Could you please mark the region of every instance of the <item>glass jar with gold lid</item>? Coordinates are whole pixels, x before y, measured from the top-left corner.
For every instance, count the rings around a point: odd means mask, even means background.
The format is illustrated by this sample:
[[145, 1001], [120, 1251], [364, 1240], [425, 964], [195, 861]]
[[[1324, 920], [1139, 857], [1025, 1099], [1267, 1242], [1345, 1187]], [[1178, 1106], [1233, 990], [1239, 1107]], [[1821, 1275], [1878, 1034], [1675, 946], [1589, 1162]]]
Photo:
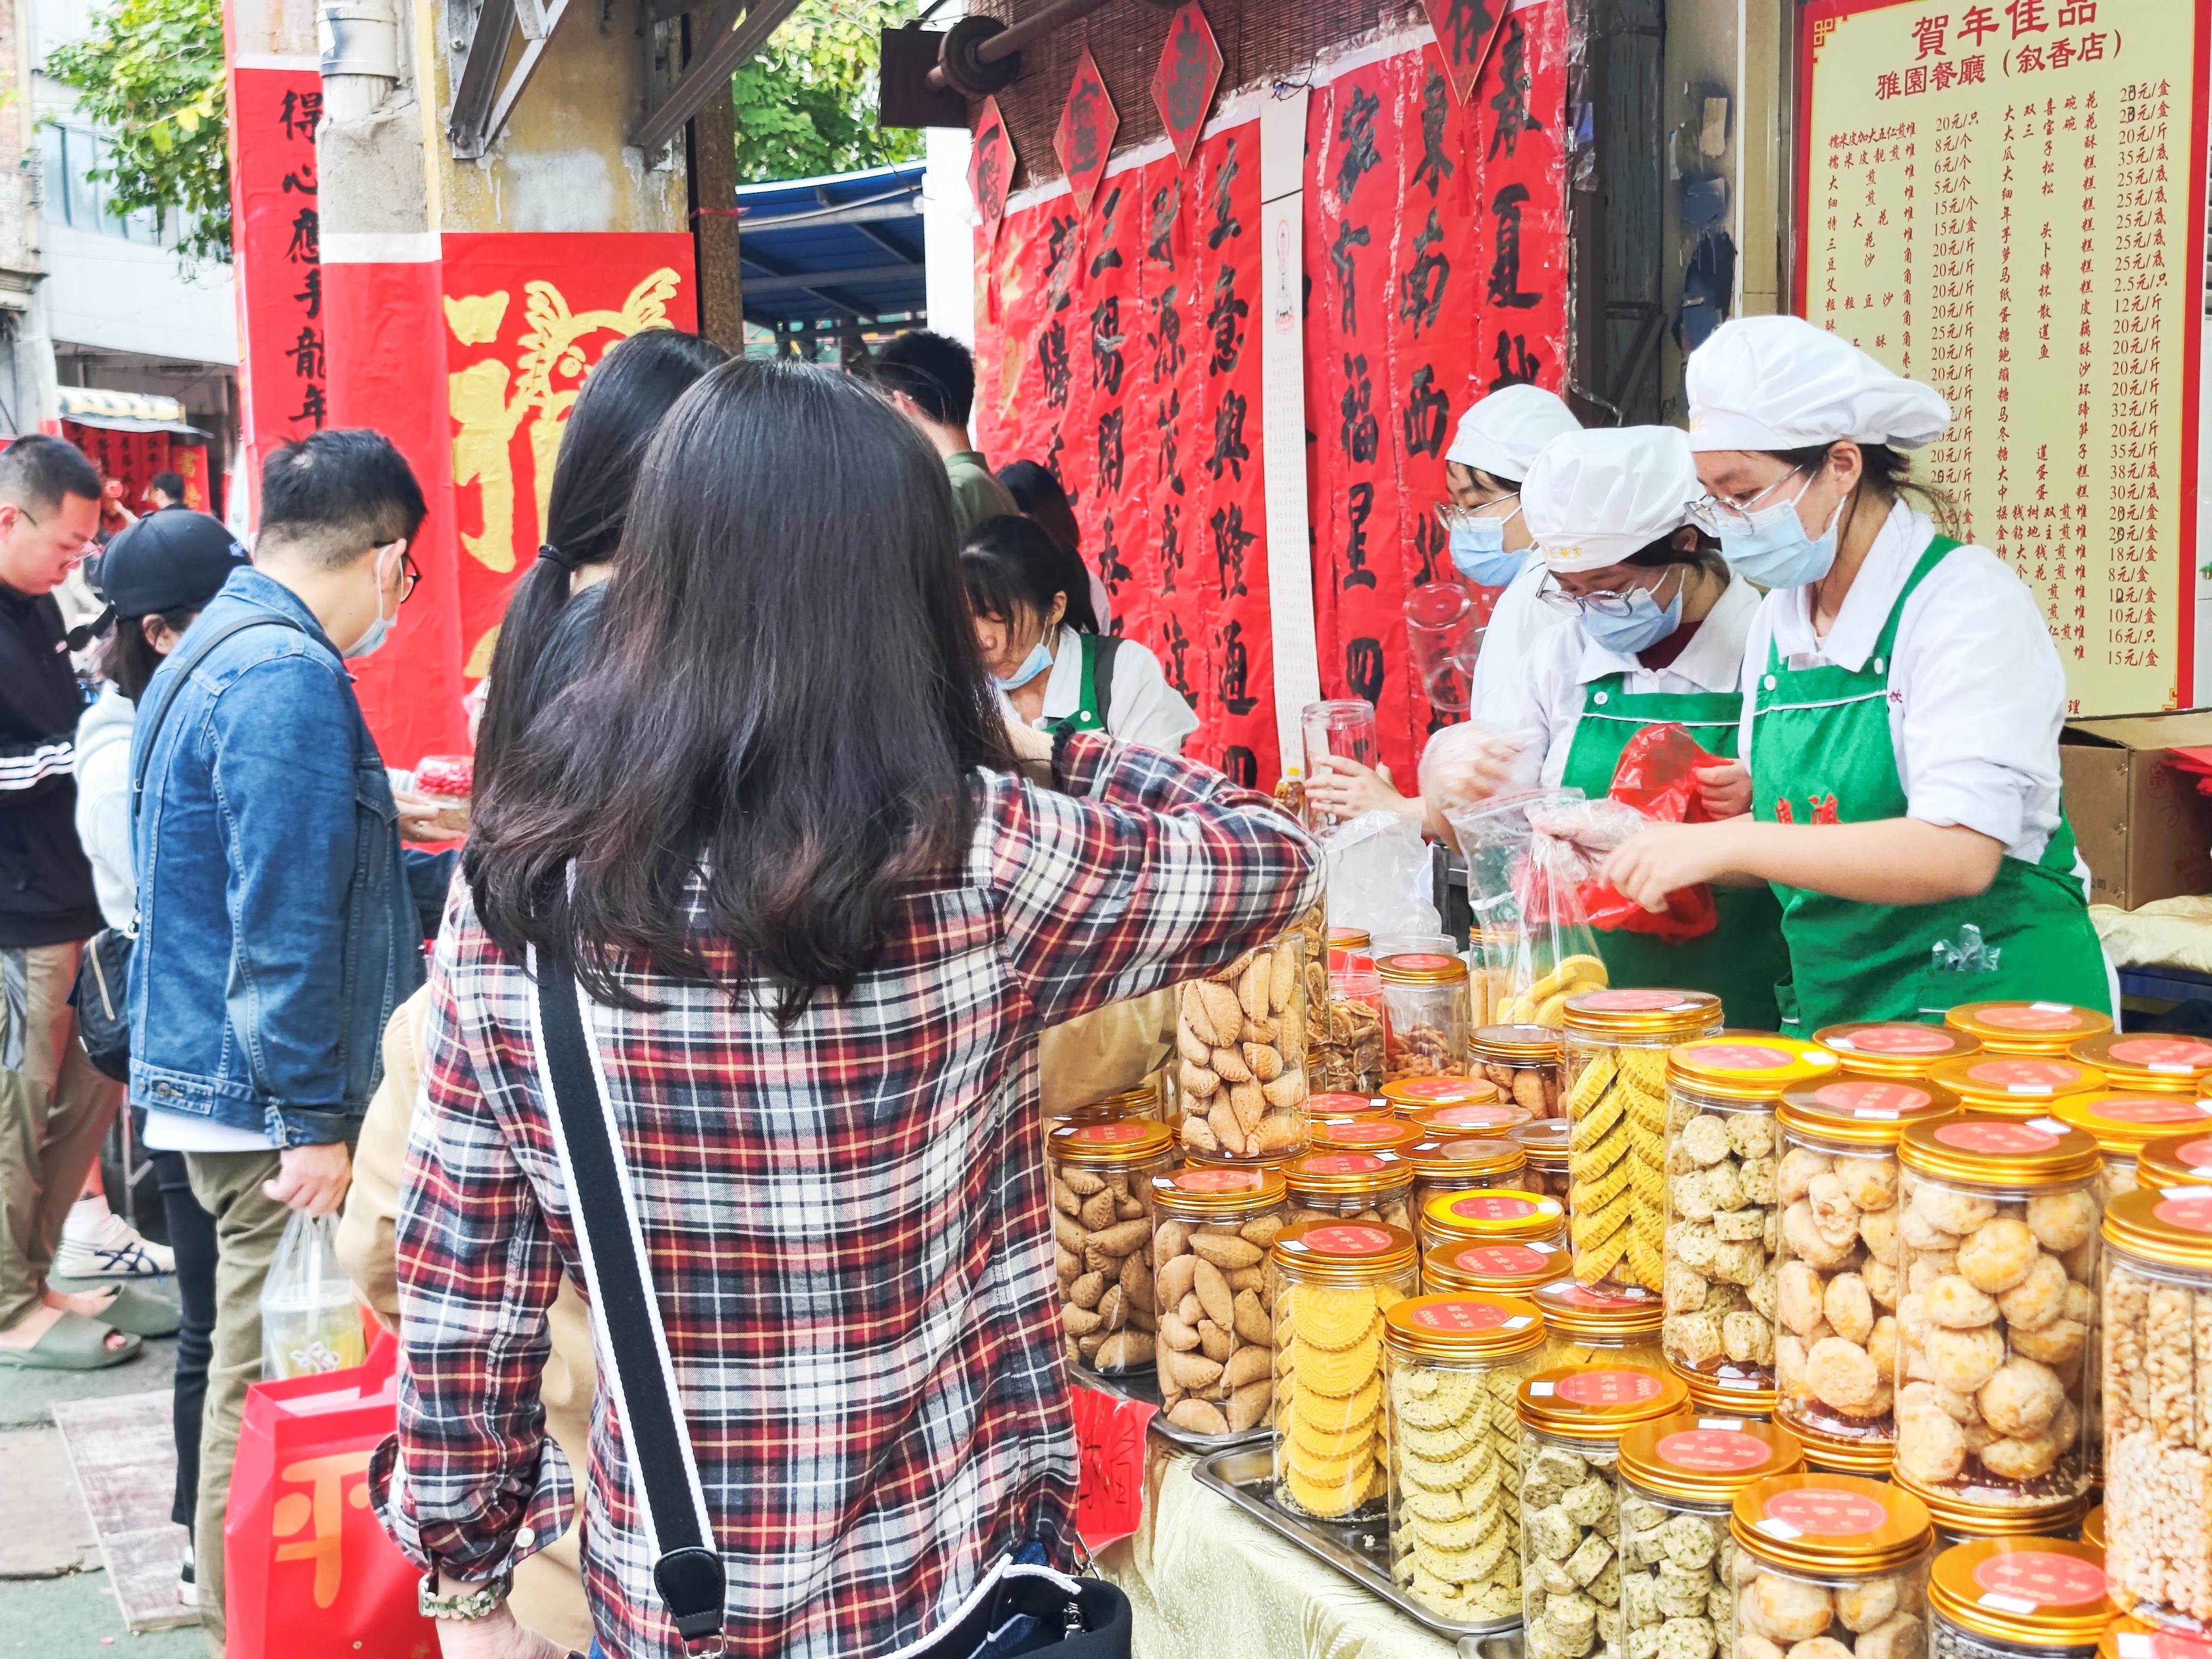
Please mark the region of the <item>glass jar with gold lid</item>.
[[1376, 963], [1382, 989], [1385, 1080], [1406, 1077], [1465, 1076], [1467, 1070], [1467, 1047], [1470, 1029], [1468, 965], [1462, 957], [1440, 952], [1409, 951], [1382, 957]]
[[1390, 1079], [1377, 1091], [1397, 1115], [1409, 1121], [1438, 1107], [1459, 1105], [1497, 1105], [1502, 1098], [1497, 1086], [1486, 1079], [1454, 1074], [1409, 1075]]
[[1448, 1189], [1431, 1193], [1419, 1212], [1419, 1231], [1426, 1247], [1450, 1243], [1565, 1242], [1566, 1228], [1564, 1209], [1556, 1200], [1532, 1192], [1504, 1188], [1481, 1190]]
[[2136, 1176], [2138, 1187], [2154, 1190], [2212, 1184], [2212, 1133], [2189, 1133], [2170, 1134], [2145, 1143], [2137, 1153]]
[[[1908, 1124], [1954, 1113], [1956, 1097], [1923, 1081], [1849, 1076], [1787, 1091], [1777, 1112], [1779, 1156], [1774, 1196], [1784, 1219], [1777, 1243], [1777, 1414], [1804, 1443], [1808, 1462], [1817, 1468], [1886, 1475], [1894, 1450], [1893, 1383], [1898, 1304], [1903, 1294], [1897, 1145]], [[1815, 1347], [1821, 1356], [1817, 1369], [1808, 1364]]]
[[[1373, 1091], [1383, 1078], [1382, 998], [1381, 978], [1370, 956], [1332, 946], [1328, 970], [1318, 977], [1323, 1016], [1313, 1022], [1320, 1034], [1310, 1063], [1311, 1081], [1328, 1090]], [[1316, 1006], [1310, 988], [1309, 1007]]]
[[1680, 1413], [1689, 1401], [1680, 1379], [1638, 1366], [1603, 1364], [1546, 1366], [1522, 1382], [1514, 1402], [1522, 1427], [1520, 1478], [1522, 1577], [1526, 1650], [1543, 1659], [1583, 1654], [1594, 1659], [1628, 1659], [1620, 1595], [1609, 1605], [1592, 1589], [1619, 1579], [1621, 1491], [1617, 1467], [1619, 1442], [1635, 1425]]
[[[2042, 1537], [2074, 1539], [2090, 1509], [2089, 1493], [2069, 1504], [2014, 1515], [1977, 1515], [1969, 1521], [1949, 1511], [1936, 1516], [1936, 1534], [1939, 1549], [1979, 1539], [1997, 1537], [2015, 1538]], [[2094, 1431], [2088, 1431], [2087, 1443], [2094, 1466], [2096, 1448]]]
[[2131, 1617], [2116, 1620], [2098, 1641], [2098, 1659], [2212, 1659], [2212, 1636], [2197, 1631], [2168, 1627], [2158, 1627]]
[[1156, 1073], [1141, 1085], [1109, 1093], [1094, 1099], [1057, 1108], [1048, 1115], [1048, 1131], [1063, 1123], [1109, 1121], [1132, 1118], [1165, 1119], [1165, 1073]]
[[1569, 1256], [1563, 1230], [1555, 1237], [1503, 1242], [1470, 1242], [1463, 1238], [1449, 1238], [1429, 1248], [1421, 1259], [1421, 1278], [1424, 1291], [1481, 1291], [1528, 1297], [1567, 1273]]
[[1512, 1403], [1519, 1387], [1538, 1364], [1544, 1342], [1542, 1319], [1532, 1303], [1508, 1296], [1453, 1291], [1413, 1297], [1395, 1304], [1383, 1316], [1383, 1338], [1389, 1450], [1389, 1551], [1398, 1581], [1416, 1603], [1453, 1622], [1505, 1629], [1522, 1614], [1516, 1492], [1520, 1433]]
[[1667, 1194], [1668, 1052], [1680, 1043], [1722, 1035], [1721, 1000], [1709, 992], [1615, 988], [1581, 994], [1566, 1000], [1563, 1031], [1563, 1102], [1571, 1121], [1570, 1203], [1576, 1278], [1589, 1285], [1638, 1285], [1657, 1292], [1662, 1286]]
[[1244, 952], [1208, 978], [1185, 983], [1176, 995], [1175, 1072], [1180, 1114], [1177, 1133], [1185, 1152], [1222, 1162], [1276, 1162], [1304, 1150], [1307, 1141], [1307, 1060], [1314, 1039], [1308, 1027], [1307, 963], [1322, 947], [1319, 905], [1300, 921], [1265, 946]]
[[1820, 1472], [1770, 1477], [1737, 1492], [1732, 1505], [1737, 1656], [1801, 1651], [1844, 1659], [1919, 1659], [1925, 1650], [1927, 1577], [1935, 1535], [1930, 1514], [1915, 1497], [1899, 1487], [1861, 1476]]
[[1308, 1100], [1309, 1139], [1322, 1125], [1358, 1121], [1389, 1121], [1396, 1115], [1391, 1103], [1377, 1096], [1353, 1091], [1334, 1091], [1310, 1096]]
[[2068, 1056], [2103, 1073], [2113, 1089], [2134, 1092], [2197, 1094], [2212, 1081], [2212, 1043], [2198, 1037], [2153, 1032], [2110, 1033], [2070, 1043]]
[[[1413, 1215], [1425, 1244], [1436, 1242], [1428, 1212], [1431, 1203], [1441, 1196], [1469, 1194], [1492, 1189], [1518, 1189], [1525, 1166], [1525, 1154], [1510, 1140], [1474, 1135], [1421, 1140], [1399, 1154], [1413, 1171]], [[1553, 1200], [1545, 1200], [1558, 1213], [1559, 1228], [1564, 1237], [1565, 1211]]]
[[1946, 1028], [1975, 1038], [1992, 1054], [2063, 1055], [2073, 1042], [2109, 1033], [2113, 1028], [2109, 1016], [2099, 1011], [2062, 1003], [2044, 1001], [1996, 1000], [1962, 1004], [1948, 1011], [1943, 1022]]
[[[1775, 1248], [1779, 1243], [1774, 1112], [1784, 1091], [1826, 1082], [1838, 1073], [1835, 1056], [1814, 1044], [1776, 1035], [1733, 1032], [1678, 1046], [1668, 1055], [1667, 1127], [1671, 1152], [1667, 1189], [1663, 1351], [1700, 1406], [1762, 1413], [1773, 1410], [1775, 1382]], [[1588, 1193], [1627, 1181], [1617, 1166]]]
[[1360, 1220], [1411, 1230], [1410, 1198], [1413, 1171], [1393, 1153], [1330, 1151], [1307, 1153], [1280, 1166], [1289, 1195], [1288, 1221], [1294, 1224], [1328, 1219]]
[[1522, 1148], [1527, 1162], [1522, 1184], [1559, 1199], [1571, 1214], [1571, 1183], [1570, 1175], [1571, 1125], [1563, 1117], [1540, 1119], [1509, 1131], [1509, 1137]]
[[1054, 1212], [1056, 1264], [1062, 1323], [1071, 1367], [1108, 1376], [1152, 1370], [1154, 1357], [1152, 1177], [1166, 1171], [1174, 1161], [1172, 1134], [1163, 1123], [1144, 1118], [1064, 1125], [1048, 1136], [1047, 1159]]
[[1327, 945], [1333, 957], [1339, 951], [1365, 952], [1371, 945], [1371, 935], [1369, 930], [1352, 927], [1332, 927], [1328, 929]]
[[2106, 1246], [2100, 1327], [2104, 1363], [2106, 1560], [2120, 1601], [2152, 1623], [2212, 1625], [2212, 1538], [2207, 1529], [2207, 1469], [2212, 1468], [2212, 1190], [2191, 1187], [2123, 1194], [2106, 1212], [2101, 1232]]
[[2053, 1537], [2005, 1537], [1960, 1542], [1943, 1550], [1933, 1560], [1929, 1588], [1932, 1659], [2026, 1659], [2029, 1656], [2088, 1659], [2113, 1617], [2101, 1553], [2090, 1546]]
[[2029, 1121], [1964, 1112], [1911, 1125], [1900, 1138], [1899, 1222], [1905, 1289], [1898, 1310], [1896, 1450], [1892, 1478], [1919, 1496], [1941, 1522], [1963, 1532], [2051, 1531], [2048, 1517], [2077, 1510], [2091, 1480], [2084, 1431], [2089, 1421], [2087, 1342], [2098, 1277], [2099, 1150], [2089, 1134], [2046, 1117]]
[[1157, 1320], [1155, 1367], [1167, 1420], [1187, 1433], [1205, 1436], [1240, 1434], [1273, 1424], [1273, 1285], [1265, 1268], [1267, 1253], [1285, 1221], [1286, 1192], [1281, 1174], [1267, 1167], [1194, 1165], [1152, 1176], [1153, 1285]]
[[1662, 1371], [1667, 1368], [1660, 1341], [1664, 1307], [1659, 1294], [1635, 1286], [1586, 1286], [1569, 1276], [1540, 1287], [1529, 1294], [1547, 1318], [1548, 1365], [1593, 1364], [1601, 1365], [1628, 1364]]
[[1507, 1101], [1449, 1104], [1429, 1107], [1403, 1115], [1404, 1120], [1420, 1128], [1429, 1138], [1443, 1139], [1477, 1137], [1504, 1139], [1532, 1120], [1525, 1109]]
[[1501, 1095], [1539, 1118], [1559, 1116], [1560, 1033], [1549, 1027], [1531, 1024], [1478, 1024], [1469, 1042], [1470, 1075], [1477, 1073], [1495, 1085]]
[[1966, 1060], [1943, 1062], [1929, 1069], [1926, 1080], [1956, 1095], [1965, 1110], [2026, 1119], [2048, 1113], [2058, 1101], [2106, 1091], [2107, 1085], [2103, 1073], [2064, 1055], [2038, 1055], [1985, 1053]]
[[1296, 1512], [1333, 1522], [1383, 1514], [1389, 1463], [1388, 1423], [1382, 1407], [1382, 1316], [1417, 1286], [1417, 1257], [1414, 1237], [1404, 1228], [1324, 1219], [1289, 1225], [1277, 1237], [1270, 1255], [1277, 1281], [1275, 1388], [1278, 1417], [1273, 1471], [1277, 1501]]
[[1393, 1117], [1365, 1117], [1316, 1123], [1312, 1131], [1312, 1146], [1314, 1151], [1355, 1151], [1386, 1152], [1401, 1155], [1425, 1139], [1419, 1127]]
[[1848, 1022], [1826, 1027], [1815, 1033], [1814, 1041], [1836, 1055], [1845, 1074], [1887, 1080], [1906, 1081], [1924, 1078], [1933, 1065], [1978, 1054], [1982, 1047], [1978, 1039], [1959, 1030], [1914, 1022], [1886, 1021], [1879, 1022]]
[[2103, 1162], [2100, 1196], [2106, 1205], [2121, 1194], [2136, 1188], [2138, 1161], [2145, 1146], [2154, 1141], [2195, 1131], [2200, 1134], [2212, 1133], [2212, 1103], [2189, 1093], [2148, 1091], [2118, 1085], [2110, 1091], [2070, 1097], [2054, 1104], [2050, 1115], [2088, 1133], [2097, 1139]]

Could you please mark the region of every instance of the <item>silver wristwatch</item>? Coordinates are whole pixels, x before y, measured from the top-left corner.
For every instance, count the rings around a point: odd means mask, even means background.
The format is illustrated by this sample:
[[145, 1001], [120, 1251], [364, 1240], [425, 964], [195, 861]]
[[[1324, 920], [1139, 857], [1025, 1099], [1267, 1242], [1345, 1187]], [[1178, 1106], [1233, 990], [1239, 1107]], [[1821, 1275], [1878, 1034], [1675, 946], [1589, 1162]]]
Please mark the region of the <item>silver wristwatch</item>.
[[489, 1616], [508, 1597], [514, 1580], [511, 1571], [461, 1594], [441, 1594], [437, 1588], [437, 1573], [425, 1573], [418, 1583], [418, 1612], [427, 1619], [459, 1622], [476, 1622]]

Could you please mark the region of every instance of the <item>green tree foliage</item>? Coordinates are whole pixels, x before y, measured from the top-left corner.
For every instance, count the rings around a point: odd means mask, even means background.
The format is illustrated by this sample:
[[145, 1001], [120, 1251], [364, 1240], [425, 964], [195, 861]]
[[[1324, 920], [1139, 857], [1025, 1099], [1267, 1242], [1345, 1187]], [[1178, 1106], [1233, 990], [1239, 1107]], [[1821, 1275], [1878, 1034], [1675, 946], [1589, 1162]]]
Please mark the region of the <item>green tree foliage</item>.
[[804, 0], [760, 52], [733, 76], [737, 180], [748, 183], [843, 173], [915, 158], [922, 152], [921, 132], [879, 130], [876, 125], [879, 28], [909, 21], [916, 9], [913, 0], [868, 4], [868, 0]]
[[[108, 185], [108, 200], [117, 215], [151, 210], [170, 223], [184, 214], [190, 229], [178, 248], [182, 259], [228, 262], [231, 257], [229, 191], [221, 0], [120, 0], [94, 16], [82, 40], [56, 48], [46, 59], [46, 72], [76, 90], [82, 112], [105, 131], [108, 160], [94, 174]], [[64, 181], [49, 180], [48, 190], [60, 189]]]

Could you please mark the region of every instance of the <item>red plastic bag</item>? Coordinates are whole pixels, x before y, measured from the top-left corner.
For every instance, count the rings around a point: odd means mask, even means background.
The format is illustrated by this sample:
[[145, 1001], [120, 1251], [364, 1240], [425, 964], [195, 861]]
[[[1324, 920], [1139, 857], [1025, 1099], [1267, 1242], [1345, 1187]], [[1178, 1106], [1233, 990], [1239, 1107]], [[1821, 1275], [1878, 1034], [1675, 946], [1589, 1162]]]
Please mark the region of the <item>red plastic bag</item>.
[[[1607, 799], [1634, 808], [1646, 817], [1658, 822], [1693, 823], [1708, 821], [1696, 786], [1698, 771], [1726, 762], [1699, 746], [1680, 724], [1666, 723], [1644, 728], [1627, 742], [1617, 763]], [[1702, 884], [1669, 894], [1668, 911], [1656, 914], [1626, 898], [1609, 884], [1593, 878], [1583, 889], [1583, 903], [1591, 925], [1601, 930], [1630, 932], [1677, 942], [1701, 937], [1717, 926], [1717, 908], [1710, 885]]]
[[418, 1571], [393, 1545], [368, 1504], [367, 1471], [372, 1451], [396, 1427], [396, 1342], [381, 1334], [361, 1368], [254, 1385], [248, 1390], [224, 1522], [228, 1659], [436, 1659], [440, 1648], [434, 1626], [416, 1611]]

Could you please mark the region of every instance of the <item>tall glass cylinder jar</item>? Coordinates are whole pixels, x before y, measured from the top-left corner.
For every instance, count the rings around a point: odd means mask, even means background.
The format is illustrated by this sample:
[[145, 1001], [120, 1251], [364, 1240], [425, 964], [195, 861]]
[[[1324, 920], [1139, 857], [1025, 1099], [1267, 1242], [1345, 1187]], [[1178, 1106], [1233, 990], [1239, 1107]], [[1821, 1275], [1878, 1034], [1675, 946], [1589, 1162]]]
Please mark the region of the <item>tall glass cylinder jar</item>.
[[1507, 1296], [1455, 1293], [1419, 1296], [1400, 1302], [1384, 1315], [1384, 1350], [1390, 1450], [1389, 1551], [1395, 1579], [1416, 1602], [1449, 1620], [1503, 1628], [1517, 1621], [1522, 1613], [1517, 1492], [1520, 1431], [1512, 1401], [1544, 1346], [1543, 1323], [1533, 1304]]
[[1421, 1258], [1421, 1282], [1425, 1292], [1475, 1291], [1528, 1297], [1567, 1273], [1568, 1255], [1563, 1230], [1554, 1237], [1500, 1242], [1447, 1238], [1430, 1248]]
[[1956, 1095], [1965, 1110], [2025, 1120], [2047, 1114], [2063, 1101], [2106, 1091], [2104, 1074], [2064, 1055], [2033, 1055], [1987, 1053], [1965, 1060], [1944, 1062], [1929, 1069], [1928, 1081]]
[[1680, 1043], [1721, 1035], [1721, 1000], [1705, 992], [1620, 988], [1588, 993], [1566, 1000], [1563, 1036], [1563, 1102], [1571, 1121], [1570, 1200], [1575, 1277], [1586, 1285], [1635, 1285], [1658, 1292], [1663, 1281], [1667, 1192], [1667, 1053]]
[[1914, 1022], [1845, 1022], [1817, 1030], [1814, 1041], [1837, 1055], [1844, 1073], [1878, 1080], [1906, 1082], [1923, 1079], [1933, 1065], [1978, 1054], [1983, 1048], [1978, 1039], [1959, 1030]]
[[2107, 1576], [2099, 1550], [2056, 1537], [1978, 1539], [1944, 1548], [1934, 1559], [1929, 1589], [1934, 1659], [2092, 1659], [2099, 1638], [2112, 1621]]
[[2113, 1028], [2110, 1017], [2099, 1011], [2057, 1002], [1998, 1000], [1962, 1004], [1949, 1010], [1943, 1019], [1946, 1028], [1975, 1038], [1991, 1054], [2063, 1055], [2073, 1042], [2108, 1034]]
[[1457, 956], [1429, 952], [1409, 952], [1381, 958], [1376, 963], [1382, 996], [1385, 1081], [1407, 1077], [1465, 1076], [1468, 1066], [1467, 1049], [1471, 1027], [1468, 1013], [1468, 971], [1466, 963]]
[[1509, 1137], [1522, 1148], [1527, 1162], [1522, 1184], [1559, 1199], [1571, 1215], [1571, 1126], [1564, 1117], [1542, 1119], [1510, 1131]]
[[2137, 1156], [2136, 1175], [2137, 1185], [2146, 1189], [2161, 1190], [2185, 1186], [2212, 1185], [2212, 1134], [2191, 1132], [2161, 1137], [2143, 1145]]
[[1772, 1411], [1775, 1382], [1775, 1253], [1781, 1232], [1775, 1188], [1777, 1147], [1774, 1114], [1784, 1090], [1825, 1082], [1838, 1072], [1834, 1056], [1814, 1044], [1765, 1034], [1732, 1034], [1680, 1045], [1669, 1056], [1668, 1133], [1669, 1140], [1664, 1293], [1668, 1314], [1662, 1336], [1668, 1358], [1701, 1406], [1763, 1413]]
[[1789, 1091], [1778, 1110], [1779, 1157], [1774, 1195], [1784, 1215], [1777, 1248], [1777, 1416], [1797, 1435], [1814, 1468], [1873, 1475], [1887, 1474], [1894, 1452], [1893, 1376], [1905, 1265], [1899, 1229], [1898, 1142], [1908, 1125], [1955, 1111], [1954, 1097], [1923, 1082], [1878, 1080], [1861, 1074]]
[[1285, 1227], [1270, 1254], [1277, 1281], [1275, 1395], [1278, 1417], [1273, 1470], [1277, 1501], [1298, 1512], [1331, 1522], [1378, 1516], [1384, 1510], [1389, 1446], [1381, 1376], [1382, 1315], [1417, 1288], [1416, 1245], [1413, 1235], [1402, 1228], [1323, 1219]]
[[2106, 1249], [2100, 1333], [2104, 1364], [2106, 1563], [2122, 1601], [2150, 1622], [2212, 1627], [2212, 1191], [2191, 1188], [2124, 1194], [2115, 1200], [2102, 1222]]
[[1279, 1161], [1304, 1150], [1307, 1136], [1305, 933], [1295, 927], [1267, 946], [1242, 955], [1210, 979], [1193, 981], [1181, 988], [1176, 1023], [1177, 1076], [1182, 1116], [1178, 1133], [1185, 1152], [1220, 1161]]
[[1055, 1256], [1062, 1323], [1072, 1367], [1114, 1377], [1152, 1368], [1157, 1322], [1152, 1273], [1152, 1182], [1173, 1162], [1172, 1138], [1164, 1126], [1152, 1121], [1133, 1119], [1066, 1125], [1048, 1135], [1047, 1154], [1054, 1221]]
[[2111, 1033], [2078, 1041], [2069, 1046], [2069, 1057], [2103, 1073], [2113, 1090], [2137, 1093], [2198, 1094], [2212, 1081], [2212, 1043], [2198, 1037], [2155, 1033]]
[[1166, 1418], [1179, 1429], [1202, 1435], [1239, 1434], [1273, 1424], [1273, 1285], [1266, 1270], [1267, 1253], [1285, 1221], [1285, 1188], [1279, 1172], [1261, 1168], [1195, 1165], [1152, 1177], [1153, 1268], [1157, 1315], [1156, 1371]]
[[1640, 1368], [1616, 1365], [1547, 1366], [1522, 1381], [1514, 1401], [1522, 1431], [1519, 1471], [1524, 1639], [1528, 1659], [1628, 1659], [1619, 1561], [1621, 1492], [1617, 1471], [1618, 1443], [1624, 1432], [1642, 1423], [1674, 1415], [1688, 1405], [1686, 1391], [1678, 1378]]
[[1587, 1287], [1570, 1276], [1547, 1284], [1530, 1294], [1547, 1321], [1547, 1365], [1627, 1365], [1666, 1371], [1667, 1368], [1660, 1339], [1664, 1310], [1659, 1294], [1637, 1287]]
[[[1455, 1137], [1450, 1139], [1424, 1140], [1398, 1154], [1415, 1173], [1412, 1201], [1418, 1231], [1427, 1243], [1435, 1242], [1427, 1212], [1432, 1202], [1448, 1196], [1472, 1196], [1500, 1189], [1518, 1189], [1526, 1157], [1511, 1141], [1485, 1137]], [[1557, 1201], [1539, 1194], [1516, 1194], [1555, 1210], [1563, 1232], [1565, 1211]]]
[[1941, 1522], [1967, 1532], [1984, 1516], [2008, 1531], [2022, 1516], [2069, 1510], [2087, 1489], [2087, 1346], [2098, 1279], [2098, 1152], [2093, 1138], [2077, 1129], [1968, 1113], [1911, 1125], [1900, 1139], [1900, 1223], [1905, 1291], [1898, 1310], [1895, 1480], [1919, 1496]]
[[1382, 978], [1367, 956], [1336, 952], [1335, 963], [1321, 980], [1325, 993], [1318, 1044], [1313, 1060], [1315, 1083], [1329, 1091], [1371, 1094], [1384, 1079], [1383, 998]]
[[1468, 1046], [1472, 1067], [1497, 1087], [1500, 1094], [1538, 1118], [1560, 1117], [1560, 1034], [1548, 1027], [1530, 1024], [1477, 1024]]
[[1413, 1172], [1393, 1154], [1342, 1152], [1310, 1152], [1281, 1166], [1289, 1196], [1288, 1220], [1293, 1224], [1327, 1219], [1359, 1220], [1412, 1230], [1410, 1199]]
[[2091, 1134], [2097, 1140], [2103, 1163], [2099, 1194], [2104, 1204], [2137, 1187], [2137, 1164], [2144, 1148], [2154, 1141], [2177, 1135], [2212, 1131], [2212, 1103], [2186, 1093], [2153, 1092], [2117, 1088], [2111, 1091], [2072, 1097], [2057, 1103], [2050, 1115]]
[[1486, 930], [1480, 927], [1471, 929], [1468, 957], [1470, 965], [1470, 1016], [1477, 1027], [1500, 1023], [1507, 1018], [1504, 1010], [1513, 996], [1515, 966], [1522, 946], [1518, 933], [1509, 928]]
[[1809, 1659], [1922, 1659], [1928, 1645], [1926, 1589], [1936, 1529], [1926, 1507], [1905, 1490], [1863, 1477], [1822, 1472], [1769, 1478], [1736, 1493], [1732, 1505], [1737, 1659], [1772, 1659], [1792, 1651]]

